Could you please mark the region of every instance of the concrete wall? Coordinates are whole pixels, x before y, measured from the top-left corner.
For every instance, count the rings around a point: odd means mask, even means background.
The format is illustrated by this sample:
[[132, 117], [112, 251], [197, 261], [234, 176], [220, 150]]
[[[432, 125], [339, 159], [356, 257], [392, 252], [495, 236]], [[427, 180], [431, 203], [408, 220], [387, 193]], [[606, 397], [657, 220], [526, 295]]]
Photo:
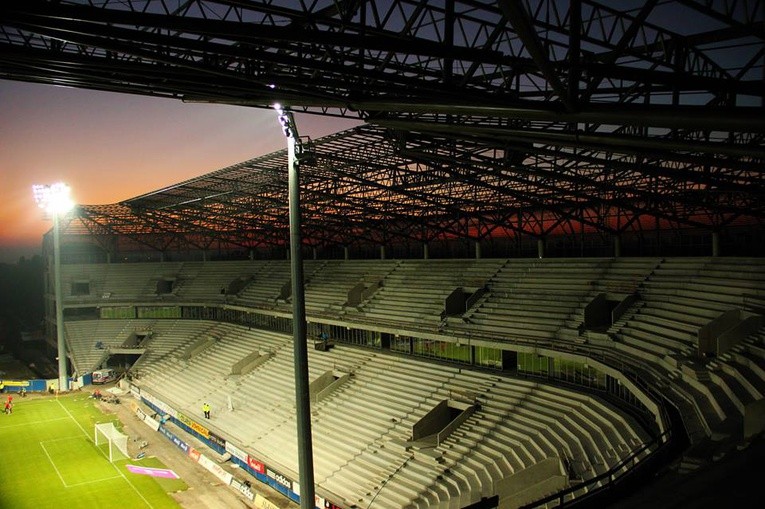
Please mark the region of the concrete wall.
[[726, 311], [699, 329], [698, 334], [699, 354], [716, 353], [717, 349], [717, 338], [724, 332], [735, 326], [740, 320], [741, 311], [736, 309]]
[[716, 353], [718, 356], [723, 354], [750, 335], [756, 332], [762, 327], [765, 322], [765, 318], [761, 315], [749, 315], [744, 318], [738, 323], [718, 336], [716, 342]]
[[342, 386], [350, 379], [351, 375], [350, 373], [346, 373], [336, 378], [334, 378], [338, 375], [330, 373], [332, 376], [332, 380], [329, 384], [324, 386], [321, 390], [313, 391], [313, 384], [311, 384], [311, 401], [315, 403], [319, 402], [330, 395]]
[[231, 366], [230, 375], [243, 375], [248, 373], [255, 369], [258, 366], [262, 364], [269, 359], [273, 355], [269, 354], [261, 355], [259, 351], [255, 351], [235, 363]]
[[448, 400], [442, 400], [432, 409], [416, 423], [412, 427], [412, 440], [417, 440], [440, 432], [451, 420], [448, 404]]
[[514, 509], [540, 499], [547, 495], [555, 493], [568, 487], [568, 477], [562, 464], [558, 457], [549, 457], [525, 469], [494, 483], [494, 491], [499, 497], [499, 509]]
[[589, 329], [599, 327], [606, 326], [611, 324], [611, 311], [605, 293], [600, 293], [587, 304], [584, 311], [584, 320], [585, 328]]
[[744, 420], [743, 424], [744, 428], [743, 432], [745, 438], [749, 438], [759, 433], [765, 429], [765, 399], [760, 399], [746, 405], [744, 413]]
[[216, 340], [213, 338], [203, 338], [198, 340], [188, 347], [181, 356], [181, 359], [188, 360], [215, 344]]

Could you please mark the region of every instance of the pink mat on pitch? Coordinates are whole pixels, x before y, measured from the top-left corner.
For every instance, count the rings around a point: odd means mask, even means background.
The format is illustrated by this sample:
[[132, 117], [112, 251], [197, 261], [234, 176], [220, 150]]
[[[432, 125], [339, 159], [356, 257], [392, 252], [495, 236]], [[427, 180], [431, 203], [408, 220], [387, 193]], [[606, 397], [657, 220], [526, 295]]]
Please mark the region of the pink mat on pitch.
[[153, 476], [154, 477], [158, 477], [176, 479], [180, 478], [175, 472], [169, 469], [165, 469], [145, 467], [133, 465], [125, 465], [129, 471], [133, 473]]

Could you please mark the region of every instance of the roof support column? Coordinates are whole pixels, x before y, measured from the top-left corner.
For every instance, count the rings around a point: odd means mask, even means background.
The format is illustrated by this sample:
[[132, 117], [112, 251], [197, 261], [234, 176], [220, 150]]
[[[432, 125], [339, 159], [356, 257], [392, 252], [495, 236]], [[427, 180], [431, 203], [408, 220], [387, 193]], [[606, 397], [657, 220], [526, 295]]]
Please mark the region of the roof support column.
[[299, 168], [296, 156], [296, 136], [288, 136], [288, 178], [290, 249], [293, 319], [294, 367], [296, 402], [296, 409], [300, 494], [300, 509], [313, 509], [315, 504], [315, 493], [312, 448], [311, 418], [309, 390], [307, 344], [304, 291], [303, 263], [301, 249], [301, 225]]
[[712, 234], [712, 256], [715, 257], [719, 257], [720, 255], [720, 243], [719, 232], [717, 231], [713, 231]]

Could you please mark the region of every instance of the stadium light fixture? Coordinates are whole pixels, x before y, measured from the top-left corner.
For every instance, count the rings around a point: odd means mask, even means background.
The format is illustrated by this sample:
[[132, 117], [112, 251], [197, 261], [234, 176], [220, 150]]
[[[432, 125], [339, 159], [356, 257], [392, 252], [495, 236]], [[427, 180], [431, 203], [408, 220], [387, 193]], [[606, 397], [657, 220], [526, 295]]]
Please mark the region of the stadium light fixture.
[[299, 173], [298, 154], [304, 154], [292, 112], [277, 102], [273, 106], [287, 141], [288, 167], [288, 189], [291, 275], [292, 293], [294, 366], [299, 474], [300, 500], [301, 509], [315, 509], [315, 495], [312, 448], [311, 416], [309, 390], [307, 342], [302, 251]]
[[33, 185], [33, 192], [35, 200], [39, 207], [52, 216], [59, 214], [65, 214], [73, 208], [74, 204], [71, 198], [69, 186], [61, 182], [50, 185]]
[[282, 127], [283, 133], [288, 140], [291, 138], [297, 142], [299, 138], [295, 121], [291, 111], [282, 107], [281, 103], [276, 103], [272, 106], [278, 115], [278, 119]]
[[70, 189], [68, 185], [60, 182], [50, 185], [33, 185], [33, 194], [37, 205], [53, 218], [54, 270], [55, 304], [59, 383], [59, 390], [68, 390], [68, 381], [66, 347], [64, 337], [62, 287], [60, 269], [61, 264], [60, 257], [60, 217], [66, 214], [75, 206], [70, 194]]

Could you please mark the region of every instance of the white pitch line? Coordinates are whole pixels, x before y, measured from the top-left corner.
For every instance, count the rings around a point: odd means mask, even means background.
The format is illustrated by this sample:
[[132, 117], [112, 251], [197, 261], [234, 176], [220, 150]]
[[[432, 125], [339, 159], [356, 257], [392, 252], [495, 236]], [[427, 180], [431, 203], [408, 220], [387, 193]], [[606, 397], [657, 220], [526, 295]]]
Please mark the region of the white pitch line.
[[[124, 479], [146, 504], [149, 508], [154, 509], [152, 505], [148, 501], [141, 493], [129, 480], [119, 469], [117, 466], [110, 462], [109, 462], [113, 467], [120, 475]], [[90, 441], [90, 435], [80, 424], [62, 403], [58, 400], [56, 400], [62, 408], [82, 431]], [[99, 452], [108, 460], [108, 456], [98, 447]]]
[[[56, 467], [50, 455], [44, 445], [44, 443], [53, 442], [64, 440], [80, 439], [79, 435], [75, 436], [67, 437], [63, 437], [52, 439], [46, 440], [39, 442], [47, 456], [63, 483], [65, 488], [70, 488], [104, 481], [114, 479], [120, 478], [120, 476], [116, 476], [98, 479], [91, 480], [73, 484], [67, 484], [63, 479], [63, 477], [60, 472]], [[64, 419], [69, 419], [68, 417]]]
[[7, 426], [0, 427], [0, 429], [7, 429], [19, 427], [28, 427], [31, 425], [41, 424], [51, 422], [63, 420], [68, 420], [68, 417], [63, 417], [59, 418], [51, 419], [36, 421], [28, 422], [20, 424], [16, 424]]
[[119, 476], [112, 476], [114, 477], [109, 477], [105, 478], [92, 480], [68, 485], [67, 488], [77, 487], [79, 486], [96, 483], [105, 481], [107, 480], [118, 479], [121, 477]]
[[80, 439], [79, 435], [75, 435], [77, 436], [60, 437], [52, 439], [48, 439], [41, 441], [41, 443], [54, 442], [63, 440], [67, 440]]
[[55, 401], [54, 399], [44, 399], [24, 398], [16, 396], [15, 397], [13, 393], [9, 393], [9, 395], [14, 396], [14, 402], [19, 403], [23, 402], [26, 406], [26, 404], [41, 403], [51, 403]]
[[68, 486], [64, 480], [60, 472], [56, 466], [47, 450], [42, 442], [39, 442], [42, 448], [54, 469], [61, 481], [64, 487], [67, 488]]

